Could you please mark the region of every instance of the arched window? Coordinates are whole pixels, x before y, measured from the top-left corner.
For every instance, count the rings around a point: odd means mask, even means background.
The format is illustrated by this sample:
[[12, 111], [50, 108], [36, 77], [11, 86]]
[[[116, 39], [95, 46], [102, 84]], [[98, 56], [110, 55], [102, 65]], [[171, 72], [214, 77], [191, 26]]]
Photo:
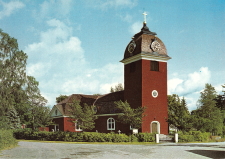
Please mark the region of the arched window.
[[75, 127], [75, 131], [82, 131], [81, 127], [79, 127], [83, 124], [82, 123], [80, 120], [76, 120]]
[[113, 118], [109, 118], [107, 121], [107, 130], [115, 130], [115, 120]]

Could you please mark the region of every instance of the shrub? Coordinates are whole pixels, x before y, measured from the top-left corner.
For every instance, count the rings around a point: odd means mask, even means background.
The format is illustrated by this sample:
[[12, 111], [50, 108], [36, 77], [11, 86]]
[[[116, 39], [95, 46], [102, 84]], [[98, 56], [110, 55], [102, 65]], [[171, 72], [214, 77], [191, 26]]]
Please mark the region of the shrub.
[[193, 142], [194, 140], [194, 136], [192, 135], [184, 135], [182, 134], [178, 136], [179, 138], [179, 142]]
[[0, 150], [13, 146], [17, 145], [17, 141], [16, 140], [13, 136], [13, 134], [12, 130], [8, 130], [0, 129]]
[[191, 131], [187, 132], [178, 132], [179, 135], [178, 136], [180, 142], [190, 142], [199, 141], [203, 142], [204, 141], [208, 141], [210, 137], [210, 133], [206, 132], [196, 131]]
[[138, 142], [138, 138], [133, 134], [129, 136], [129, 141], [132, 142]]
[[136, 134], [136, 138], [137, 137], [139, 142], [154, 142], [155, 140], [155, 134], [153, 133], [138, 133], [140, 134]]

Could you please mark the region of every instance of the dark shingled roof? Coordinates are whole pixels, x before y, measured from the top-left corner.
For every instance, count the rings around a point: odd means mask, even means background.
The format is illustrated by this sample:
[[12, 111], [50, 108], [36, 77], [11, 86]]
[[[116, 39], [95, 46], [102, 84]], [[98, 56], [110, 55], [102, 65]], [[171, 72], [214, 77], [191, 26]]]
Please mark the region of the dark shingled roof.
[[[145, 23], [144, 23], [142, 28], [140, 32], [134, 35], [133, 39], [130, 42], [127, 46], [125, 50], [124, 56], [123, 60], [129, 58], [138, 54], [143, 54], [162, 57], [168, 57], [166, 48], [163, 42], [157, 37], [155, 32], [151, 32]], [[152, 49], [150, 45], [155, 39], [160, 44], [161, 48], [159, 51], [155, 52]], [[128, 46], [129, 48], [130, 43], [135, 43], [136, 45], [136, 46], [133, 52], [131, 54], [128, 50]]]
[[146, 23], [143, 23], [143, 26], [140, 32], [134, 35], [134, 38], [138, 38], [138, 37], [143, 34], [154, 35], [158, 35], [154, 32], [151, 32], [147, 26]]
[[69, 104], [70, 104], [74, 101], [72, 100], [76, 100], [80, 101], [80, 105], [83, 106], [85, 105], [83, 104], [91, 105], [92, 107], [92, 105], [96, 106], [97, 110], [97, 114], [107, 114], [118, 113], [118, 111], [115, 107], [114, 101], [124, 101], [124, 91], [117, 91], [119, 92], [115, 92], [103, 95], [92, 95], [74, 94], [70, 95], [70, 96], [59, 103], [56, 106], [63, 116], [69, 116], [72, 114], [69, 112], [70, 108]]

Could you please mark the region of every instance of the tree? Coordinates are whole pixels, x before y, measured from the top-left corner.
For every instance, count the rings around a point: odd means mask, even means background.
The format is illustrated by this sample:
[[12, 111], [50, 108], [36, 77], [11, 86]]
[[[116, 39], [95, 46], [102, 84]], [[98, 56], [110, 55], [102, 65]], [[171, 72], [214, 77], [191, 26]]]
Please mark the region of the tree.
[[111, 93], [120, 91], [124, 90], [123, 85], [121, 83], [117, 83], [119, 84], [114, 87], [116, 88], [111, 87], [110, 90]]
[[95, 115], [94, 106], [89, 106], [86, 104], [84, 104], [83, 108], [80, 104], [80, 101], [76, 100], [72, 100], [74, 101], [70, 104], [69, 103], [70, 109], [71, 117], [73, 120], [71, 121], [77, 124], [81, 124], [79, 126], [83, 131], [87, 130], [91, 130], [95, 127], [95, 123], [94, 121], [98, 118]]
[[179, 130], [185, 131], [189, 129], [190, 129], [191, 125], [190, 122], [188, 122], [190, 119], [190, 114], [188, 110], [186, 102], [184, 98], [184, 97], [180, 100], [179, 96], [175, 94], [171, 95], [168, 95], [168, 121], [169, 125], [174, 126]]
[[225, 91], [225, 85], [222, 85], [223, 91], [222, 91], [224, 94], [222, 95], [217, 95], [216, 100], [215, 98], [216, 102], [216, 107], [218, 107], [221, 111], [224, 110], [225, 110]]
[[27, 56], [23, 51], [19, 51], [18, 46], [17, 40], [13, 38], [12, 38], [6, 33], [0, 30], [0, 99], [1, 103], [0, 110], [0, 115], [5, 115], [9, 112], [8, 111], [14, 108], [16, 104], [17, 104], [23, 101], [24, 95], [23, 91], [22, 90], [26, 82], [26, 64]]
[[119, 109], [123, 114], [118, 116], [118, 120], [122, 123], [125, 124], [129, 124], [134, 128], [138, 129], [141, 128], [142, 122], [144, 115], [145, 107], [139, 107], [135, 109], [131, 108], [128, 102], [117, 101], [115, 102], [117, 109]]
[[65, 99], [69, 97], [66, 95], [61, 95], [58, 97], [56, 97], [56, 103], [59, 103]]
[[6, 115], [7, 119], [7, 123], [8, 123], [10, 129], [16, 129], [21, 127], [20, 119], [15, 109], [14, 110], [13, 108], [9, 110]]
[[27, 76], [27, 81], [25, 90], [27, 99], [27, 104], [29, 105], [28, 110], [30, 113], [28, 114], [30, 119], [29, 122], [30, 120], [29, 124], [31, 124], [33, 129], [34, 129], [41, 126], [45, 126], [51, 123], [50, 113], [50, 109], [47, 107], [46, 106], [47, 100], [42, 96], [38, 87], [39, 83], [39, 82], [35, 80], [35, 78], [31, 76]]
[[215, 98], [216, 103], [216, 107], [220, 109], [221, 110], [225, 110], [225, 96], [223, 95], [217, 95], [216, 100]]
[[196, 110], [192, 112], [193, 126], [198, 130], [209, 132], [211, 132], [212, 135], [217, 135], [222, 134], [223, 124], [223, 117], [221, 111], [216, 106], [216, 100], [217, 94], [214, 87], [210, 84], [206, 83], [205, 88], [201, 93], [200, 91], [200, 99], [198, 100], [199, 106]]
[[26, 124], [34, 127], [35, 123], [38, 126], [33, 119], [42, 118], [43, 120], [43, 115], [37, 116], [36, 110], [42, 109], [45, 113], [47, 100], [41, 96], [38, 86], [38, 83], [33, 76], [26, 76], [26, 61], [28, 57], [24, 52], [19, 50], [17, 40], [11, 37], [6, 33], [0, 30], [0, 99], [1, 103], [0, 108], [0, 116], [5, 116], [0, 119], [5, 122], [9, 122], [8, 125], [13, 125], [14, 128], [19, 127], [18, 125], [19, 121]]

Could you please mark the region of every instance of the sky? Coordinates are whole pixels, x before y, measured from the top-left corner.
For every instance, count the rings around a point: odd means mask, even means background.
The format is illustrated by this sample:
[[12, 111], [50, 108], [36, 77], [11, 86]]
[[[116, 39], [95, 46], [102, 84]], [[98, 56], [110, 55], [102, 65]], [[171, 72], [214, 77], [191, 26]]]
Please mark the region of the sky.
[[142, 13], [147, 12], [147, 25], [151, 31], [156, 32], [158, 37], [163, 41], [167, 49], [167, 53], [172, 59], [168, 61], [168, 94], [177, 94], [186, 99], [189, 110], [193, 110], [197, 108], [197, 102], [201, 92], [204, 88], [206, 83], [210, 83], [216, 90], [218, 94], [222, 94], [222, 89], [221, 85], [225, 84], [225, 69], [224, 65], [225, 57], [225, 0], [123, 0], [17, 0], [0, 0], [0, 28], [11, 36], [17, 39], [19, 45], [19, 49], [24, 51], [28, 55], [27, 66], [27, 74], [36, 78], [39, 83], [39, 87], [42, 94], [48, 101], [48, 105], [52, 107], [55, 103], [55, 98], [60, 95], [83, 94], [104, 94], [110, 92], [110, 87], [124, 82], [123, 75], [123, 65], [120, 61], [123, 57], [125, 49], [134, 34], [138, 33], [142, 27], [144, 18]]

